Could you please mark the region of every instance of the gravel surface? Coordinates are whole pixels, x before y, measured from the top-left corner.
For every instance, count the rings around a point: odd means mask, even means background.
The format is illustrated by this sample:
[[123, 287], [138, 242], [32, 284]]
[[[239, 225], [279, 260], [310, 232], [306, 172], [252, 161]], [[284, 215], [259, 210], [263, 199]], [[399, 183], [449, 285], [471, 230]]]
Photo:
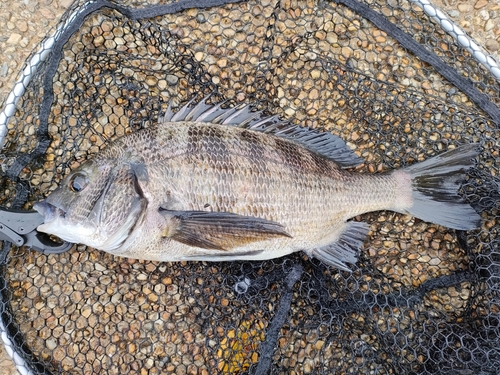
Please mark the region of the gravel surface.
[[[57, 23], [59, 18], [71, 3], [71, 0], [27, 0], [17, 1], [1, 0], [0, 5], [0, 47], [1, 52], [0, 57], [0, 103], [4, 102], [27, 57], [43, 38]], [[435, 0], [434, 4], [444, 10], [462, 27], [495, 57], [500, 62], [500, 0], [457, 1], [453, 0]], [[4, 349], [0, 344], [0, 374], [4, 375], [19, 374], [12, 363]]]

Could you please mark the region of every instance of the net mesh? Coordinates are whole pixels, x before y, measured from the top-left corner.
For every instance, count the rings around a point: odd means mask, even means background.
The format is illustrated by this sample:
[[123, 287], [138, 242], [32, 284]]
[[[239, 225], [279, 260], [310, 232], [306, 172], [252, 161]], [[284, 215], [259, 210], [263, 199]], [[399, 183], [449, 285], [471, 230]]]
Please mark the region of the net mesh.
[[[37, 373], [92, 374], [335, 374], [495, 374], [500, 364], [499, 284], [500, 280], [500, 187], [499, 122], [476, 99], [482, 98], [496, 109], [500, 102], [500, 84], [417, 6], [407, 1], [366, 0], [361, 2], [443, 61], [475, 90], [471, 93], [452, 80], [443, 78], [443, 73], [383, 27], [374, 24], [369, 15], [333, 1], [252, 1], [185, 10], [168, 15], [140, 0], [101, 8], [85, 17], [58, 52], [56, 48], [39, 67], [9, 120], [7, 137], [0, 156], [1, 205], [27, 209], [55, 189], [67, 173], [116, 138], [154, 123], [170, 102], [181, 105], [193, 97], [215, 92], [214, 100], [230, 99], [228, 105], [251, 101], [258, 108], [298, 124], [324, 129], [342, 137], [365, 161], [359, 173], [375, 173], [414, 163], [463, 143], [479, 142], [482, 151], [461, 191], [483, 218], [482, 228], [472, 232], [455, 231], [392, 212], [375, 212], [360, 217], [371, 229], [354, 272], [340, 272], [300, 253], [264, 262], [200, 262], [160, 263], [120, 258], [76, 244], [68, 253], [49, 255], [4, 244], [1, 288], [3, 325], [15, 351], [26, 361], [25, 366]], [[83, 1], [69, 9], [66, 19], [76, 8], [88, 6]], [[139, 12], [128, 14], [121, 5]]]

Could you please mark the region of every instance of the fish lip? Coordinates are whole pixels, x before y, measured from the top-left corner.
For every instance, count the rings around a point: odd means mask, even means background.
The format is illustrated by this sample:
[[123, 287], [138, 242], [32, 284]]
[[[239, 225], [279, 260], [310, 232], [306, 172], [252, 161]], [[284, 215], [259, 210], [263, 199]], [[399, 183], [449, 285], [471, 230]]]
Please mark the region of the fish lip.
[[44, 223], [47, 223], [52, 221], [58, 218], [58, 217], [63, 218], [65, 218], [66, 214], [66, 212], [60, 208], [56, 206], [45, 201], [40, 201], [42, 202], [38, 202], [33, 205], [33, 209], [34, 209], [39, 212], [43, 217], [44, 215]]

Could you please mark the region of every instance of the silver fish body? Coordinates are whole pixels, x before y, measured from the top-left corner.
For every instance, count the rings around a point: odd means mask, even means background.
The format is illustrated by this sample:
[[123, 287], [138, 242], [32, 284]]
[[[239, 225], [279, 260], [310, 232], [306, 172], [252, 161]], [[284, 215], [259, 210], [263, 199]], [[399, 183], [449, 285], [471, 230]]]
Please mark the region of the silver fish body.
[[[387, 210], [413, 214], [420, 218], [458, 229], [476, 228], [480, 218], [469, 205], [461, 201], [457, 192], [458, 184], [477, 153], [477, 145], [467, 145], [405, 169], [374, 175], [351, 172], [340, 167], [356, 165], [360, 160], [335, 136], [333, 147], [326, 145], [321, 135], [310, 129], [295, 131], [294, 127], [276, 122], [275, 118], [252, 120], [253, 113], [242, 109], [239, 116], [232, 115], [240, 123], [246, 121], [247, 126], [237, 127], [228, 120], [228, 111], [201, 103], [194, 108], [184, 107], [176, 118], [172, 115], [154, 126], [125, 136], [112, 143], [98, 155], [68, 175], [59, 188], [34, 207], [47, 218], [38, 230], [59, 236], [66, 241], [80, 243], [121, 256], [159, 261], [269, 259], [300, 251], [342, 269], [348, 269], [345, 263], [353, 263], [368, 231], [367, 224], [347, 220], [365, 212]], [[219, 119], [207, 119], [210, 111], [219, 115]]]

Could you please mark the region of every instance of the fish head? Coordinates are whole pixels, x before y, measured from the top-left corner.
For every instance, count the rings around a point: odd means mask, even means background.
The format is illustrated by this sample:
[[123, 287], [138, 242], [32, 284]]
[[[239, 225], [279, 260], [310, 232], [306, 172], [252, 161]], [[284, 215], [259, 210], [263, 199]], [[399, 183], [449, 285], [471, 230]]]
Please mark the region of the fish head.
[[84, 244], [105, 251], [111, 251], [121, 246], [144, 216], [148, 200], [144, 197], [137, 173], [138, 169], [134, 167], [132, 163], [123, 163], [119, 165], [110, 161], [88, 161], [69, 174], [57, 188], [42, 201], [34, 204], [34, 209], [44, 216], [44, 223], [37, 227], [38, 231], [57, 236], [68, 242]]

